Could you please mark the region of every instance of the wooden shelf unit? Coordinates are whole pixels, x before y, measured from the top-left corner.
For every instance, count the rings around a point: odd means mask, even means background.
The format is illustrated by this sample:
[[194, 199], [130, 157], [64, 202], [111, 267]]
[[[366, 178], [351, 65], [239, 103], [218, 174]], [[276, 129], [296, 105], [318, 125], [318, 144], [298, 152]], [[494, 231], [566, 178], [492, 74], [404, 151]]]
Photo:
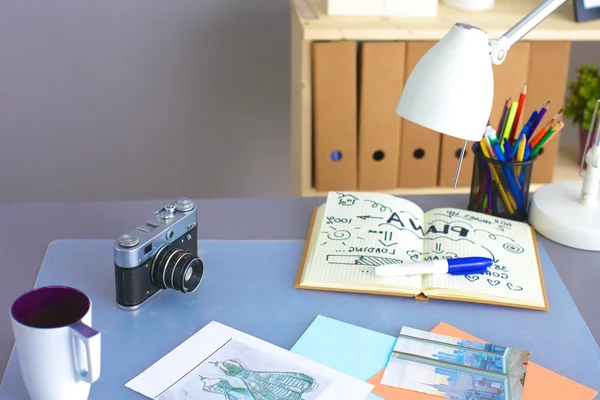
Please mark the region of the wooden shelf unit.
[[[291, 152], [292, 194], [299, 196], [317, 196], [325, 194], [314, 189], [313, 178], [312, 62], [311, 55], [313, 43], [323, 41], [436, 41], [442, 38], [455, 22], [465, 22], [485, 30], [492, 39], [500, 36], [539, 4], [539, 0], [497, 0], [493, 10], [478, 12], [465, 12], [440, 4], [437, 18], [419, 18], [332, 16], [326, 14], [326, 0], [291, 0]], [[600, 41], [600, 20], [578, 23], [574, 21], [572, 1], [568, 1], [518, 43], [557, 42]], [[553, 180], [578, 180], [578, 163], [570, 160], [562, 153], [562, 149], [557, 149]], [[464, 181], [460, 188], [434, 186], [414, 188], [397, 188], [380, 191], [401, 195], [406, 194], [447, 193], [468, 192], [469, 188]], [[548, 62], [558, 63], [568, 68], [569, 58], [562, 57]], [[510, 62], [512, 53], [512, 49], [508, 54], [506, 63]], [[533, 183], [532, 189], [539, 187], [541, 183]], [[515, 82], [519, 89], [524, 82]], [[564, 88], [568, 84], [565, 75]], [[493, 111], [492, 122], [496, 118]], [[519, 91], [512, 90], [515, 96]], [[554, 145], [558, 147], [558, 139]]]

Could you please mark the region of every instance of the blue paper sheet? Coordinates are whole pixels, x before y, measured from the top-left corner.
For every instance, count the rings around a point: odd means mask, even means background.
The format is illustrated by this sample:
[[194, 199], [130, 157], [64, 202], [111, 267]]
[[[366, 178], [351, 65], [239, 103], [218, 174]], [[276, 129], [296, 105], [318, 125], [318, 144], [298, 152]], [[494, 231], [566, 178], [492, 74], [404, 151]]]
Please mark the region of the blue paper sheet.
[[[386, 366], [397, 338], [319, 315], [291, 349], [291, 351], [364, 381], [368, 380]], [[378, 396], [372, 393], [366, 398], [371, 400], [382, 399]]]

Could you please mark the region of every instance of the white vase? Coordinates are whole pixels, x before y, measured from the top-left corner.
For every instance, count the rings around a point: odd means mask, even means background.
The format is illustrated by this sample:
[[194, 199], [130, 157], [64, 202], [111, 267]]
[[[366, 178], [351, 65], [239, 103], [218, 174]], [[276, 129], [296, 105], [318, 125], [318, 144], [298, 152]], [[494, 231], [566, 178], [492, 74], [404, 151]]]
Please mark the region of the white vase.
[[494, 7], [494, 0], [441, 0], [443, 4], [456, 8], [464, 10], [477, 11], [487, 10]]

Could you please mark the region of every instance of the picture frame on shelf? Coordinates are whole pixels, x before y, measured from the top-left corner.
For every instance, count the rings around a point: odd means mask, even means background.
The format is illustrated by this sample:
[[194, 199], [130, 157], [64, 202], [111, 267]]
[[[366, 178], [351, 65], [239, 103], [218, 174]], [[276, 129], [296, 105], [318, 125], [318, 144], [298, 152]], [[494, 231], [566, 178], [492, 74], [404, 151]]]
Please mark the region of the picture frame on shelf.
[[600, 0], [573, 0], [574, 13], [576, 22], [583, 22], [591, 20], [600, 19]]

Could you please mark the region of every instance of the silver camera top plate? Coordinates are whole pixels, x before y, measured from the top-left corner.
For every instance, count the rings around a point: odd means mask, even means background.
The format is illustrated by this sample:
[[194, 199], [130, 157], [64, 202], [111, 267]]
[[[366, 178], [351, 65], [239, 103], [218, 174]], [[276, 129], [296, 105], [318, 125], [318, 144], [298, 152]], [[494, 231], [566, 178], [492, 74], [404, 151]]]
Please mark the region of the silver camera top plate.
[[178, 198], [177, 200], [154, 212], [155, 218], [120, 236], [114, 243], [113, 247], [115, 264], [121, 267], [128, 268], [136, 267], [152, 257], [163, 245], [172, 243], [197, 225], [197, 209], [193, 201], [187, 198]]

